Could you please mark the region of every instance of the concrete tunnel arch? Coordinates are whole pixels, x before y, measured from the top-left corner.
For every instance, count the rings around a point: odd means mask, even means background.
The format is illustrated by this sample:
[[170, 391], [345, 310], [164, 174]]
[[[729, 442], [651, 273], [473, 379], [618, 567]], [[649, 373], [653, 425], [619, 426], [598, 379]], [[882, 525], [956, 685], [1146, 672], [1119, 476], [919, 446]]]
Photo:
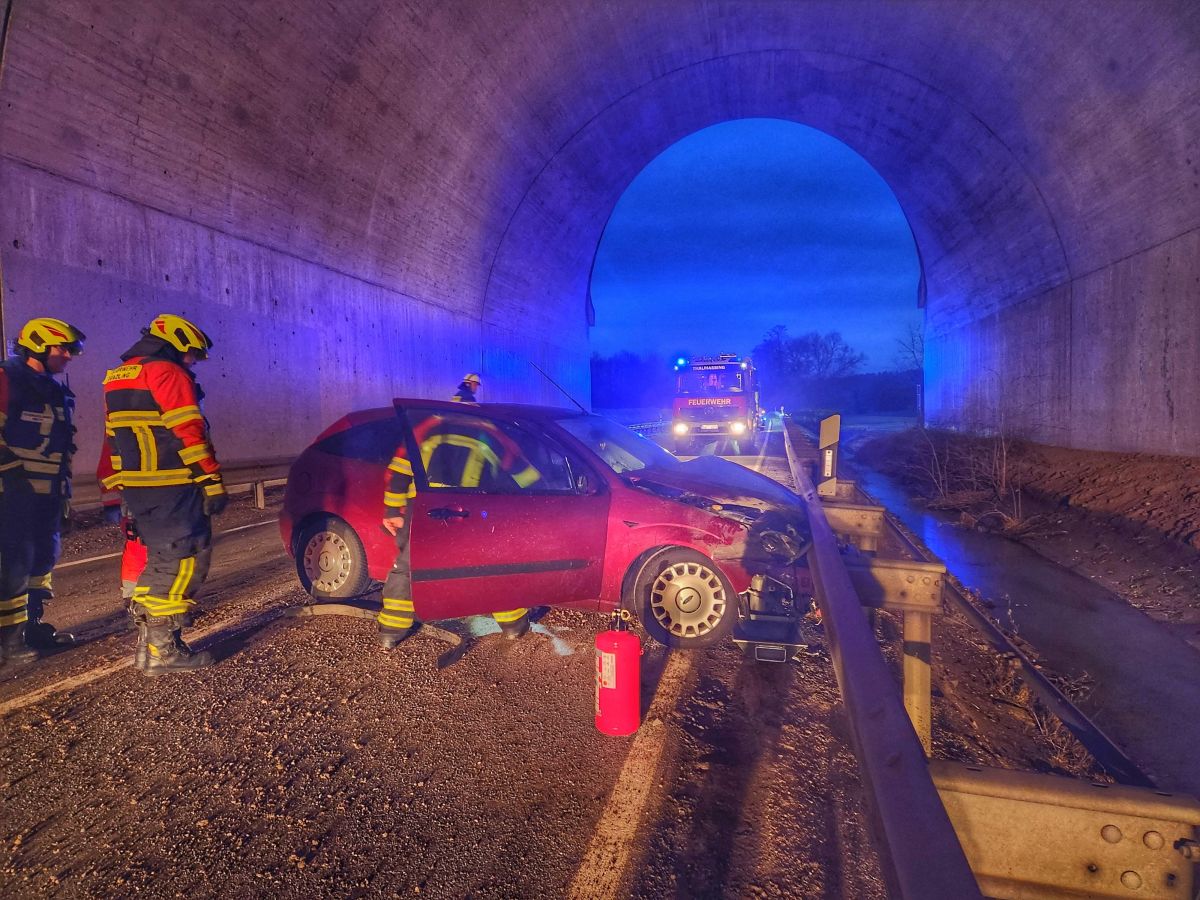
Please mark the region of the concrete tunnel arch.
[[[925, 266], [922, 248], [938, 247], [941, 235], [929, 219], [949, 216], [955, 205], [970, 201], [957, 187], [968, 183], [968, 174], [951, 170], [944, 178], [954, 188], [928, 188], [911, 177], [905, 161], [920, 147], [920, 135], [882, 140], [842, 112], [865, 97], [867, 107], [886, 102], [868, 93], [880, 80], [864, 61], [774, 50], [749, 53], [694, 64], [705, 74], [684, 70], [667, 73], [627, 94], [589, 121], [550, 159], [526, 193], [501, 240], [485, 294], [485, 320], [494, 307], [503, 317], [517, 308], [534, 308], [551, 315], [559, 298], [585, 298], [597, 246], [617, 201], [640, 172], [667, 148], [690, 135], [716, 124], [750, 118], [771, 118], [816, 128], [844, 143], [872, 166], [892, 189], [913, 234], [922, 276], [916, 299], [925, 302]], [[1004, 144], [981, 123], [975, 122], [941, 153], [942, 163], [968, 154], [994, 171], [1017, 172], [1024, 184], [1015, 189], [1029, 206], [1004, 213], [1029, 246], [1008, 243], [990, 264], [994, 281], [1023, 263], [1022, 277], [1033, 287], [1052, 283], [1067, 273], [1066, 256], [1053, 219], [1034, 181]], [[967, 114], [950, 99], [898, 72], [888, 76], [926, 94], [925, 106], [941, 119]], [[732, 86], [730, 103], [713, 103], [711, 97], [698, 97], [688, 89], [697, 81], [713, 81]], [[813, 108], [812, 91], [826, 91], [828, 103]], [[840, 74], [836, 82], [823, 80], [829, 71]], [[1028, 248], [1041, 242], [1042, 250], [1035, 254]], [[814, 72], [822, 84], [811, 88]], [[548, 262], [544, 249], [556, 248]]]
[[576, 395], [587, 395], [586, 295], [589, 267], [609, 211], [638, 170], [673, 141], [714, 123], [752, 115], [788, 119], [828, 132], [861, 154], [888, 182], [909, 219], [923, 263], [927, 298], [927, 406], [932, 417], [962, 429], [1003, 429], [1055, 444], [1102, 449], [1194, 454], [1200, 434], [1200, 393], [1191, 388], [1200, 357], [1200, 6], [1181, 0], [1144, 4], [989, 2], [786, 2], [782, 0], [524, 0], [245, 4], [232, 0], [172, 4], [11, 0], [0, 85], [0, 255], [6, 331], [46, 309], [91, 325], [90, 353], [71, 369], [80, 400], [82, 460], [93, 458], [99, 378], [144, 322], [164, 308], [196, 316], [216, 335], [221, 351], [203, 374], [221, 455], [232, 460], [291, 454], [340, 413], [402, 394], [445, 396], [464, 369], [484, 369], [486, 398], [561, 402], [527, 363], [536, 362]]

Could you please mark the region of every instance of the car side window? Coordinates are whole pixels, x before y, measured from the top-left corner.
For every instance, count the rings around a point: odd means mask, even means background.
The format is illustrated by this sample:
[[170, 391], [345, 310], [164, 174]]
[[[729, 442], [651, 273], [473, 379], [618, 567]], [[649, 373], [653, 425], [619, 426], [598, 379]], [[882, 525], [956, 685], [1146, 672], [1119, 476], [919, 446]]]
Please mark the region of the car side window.
[[550, 443], [514, 423], [469, 412], [411, 409], [406, 412], [412, 431], [420, 466], [429, 488], [468, 488], [490, 493], [549, 493], [572, 492], [573, 486], [570, 467], [563, 453]]
[[330, 436], [317, 445], [317, 450], [337, 456], [375, 463], [387, 464], [403, 441], [403, 423], [398, 416], [359, 424]]

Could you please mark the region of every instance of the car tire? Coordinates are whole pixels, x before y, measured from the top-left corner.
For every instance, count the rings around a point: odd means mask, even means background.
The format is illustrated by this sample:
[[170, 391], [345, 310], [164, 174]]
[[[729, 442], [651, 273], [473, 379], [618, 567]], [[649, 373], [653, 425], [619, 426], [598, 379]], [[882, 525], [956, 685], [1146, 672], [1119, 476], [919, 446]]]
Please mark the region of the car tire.
[[299, 580], [306, 591], [316, 599], [346, 599], [362, 596], [372, 584], [368, 572], [366, 554], [361, 541], [351, 526], [337, 516], [322, 516], [308, 522], [300, 531], [296, 545], [295, 563]]
[[712, 646], [729, 637], [738, 615], [738, 599], [730, 583], [713, 561], [698, 552], [683, 547], [670, 547], [654, 553], [643, 564], [633, 580], [630, 595], [626, 599], [626, 606], [636, 611], [647, 633], [658, 642], [673, 649], [700, 649]]

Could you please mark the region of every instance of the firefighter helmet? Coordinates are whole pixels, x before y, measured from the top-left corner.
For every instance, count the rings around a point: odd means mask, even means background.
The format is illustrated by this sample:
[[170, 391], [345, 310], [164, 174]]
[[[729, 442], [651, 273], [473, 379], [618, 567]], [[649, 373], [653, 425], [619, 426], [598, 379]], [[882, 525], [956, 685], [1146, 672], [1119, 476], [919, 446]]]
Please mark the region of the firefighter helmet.
[[158, 315], [144, 333], [165, 341], [184, 354], [191, 352], [199, 359], [204, 359], [213, 345], [211, 340], [206, 333], [193, 323], [179, 316], [171, 314]]
[[81, 353], [86, 335], [80, 330], [60, 319], [45, 317], [38, 317], [27, 322], [21, 330], [16, 345], [34, 355], [39, 355], [47, 352], [51, 347], [62, 346], [73, 354]]
[[479, 375], [475, 373], [467, 373], [462, 379], [464, 383], [473, 384], [477, 386], [482, 383]]

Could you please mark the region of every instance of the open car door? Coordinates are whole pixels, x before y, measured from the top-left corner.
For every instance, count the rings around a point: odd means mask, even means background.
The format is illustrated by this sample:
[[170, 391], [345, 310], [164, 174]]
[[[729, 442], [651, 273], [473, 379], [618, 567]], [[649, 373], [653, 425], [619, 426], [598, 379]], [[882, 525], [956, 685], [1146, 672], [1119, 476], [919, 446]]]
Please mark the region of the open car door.
[[603, 481], [530, 423], [495, 418], [467, 406], [462, 412], [414, 408], [404, 410], [411, 428], [410, 452], [419, 491], [411, 504], [411, 555], [414, 605], [418, 619], [434, 620], [540, 605], [594, 608], [599, 597], [609, 500]]

